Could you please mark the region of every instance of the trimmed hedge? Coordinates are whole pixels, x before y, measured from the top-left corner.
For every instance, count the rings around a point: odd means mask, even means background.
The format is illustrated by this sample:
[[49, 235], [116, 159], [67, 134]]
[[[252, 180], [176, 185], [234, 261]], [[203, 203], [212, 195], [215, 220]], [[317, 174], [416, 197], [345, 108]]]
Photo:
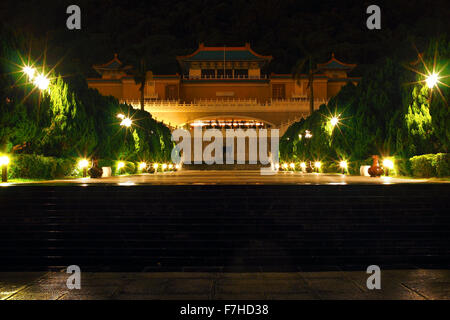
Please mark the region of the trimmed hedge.
[[15, 178], [38, 179], [52, 179], [59, 178], [71, 175], [76, 165], [76, 159], [63, 159], [30, 154], [18, 154], [12, 156], [8, 171], [8, 178]]
[[437, 154], [428, 154], [417, 156], [410, 158], [412, 176], [416, 177], [426, 178], [431, 177], [446, 177], [450, 176], [450, 154], [441, 153]]

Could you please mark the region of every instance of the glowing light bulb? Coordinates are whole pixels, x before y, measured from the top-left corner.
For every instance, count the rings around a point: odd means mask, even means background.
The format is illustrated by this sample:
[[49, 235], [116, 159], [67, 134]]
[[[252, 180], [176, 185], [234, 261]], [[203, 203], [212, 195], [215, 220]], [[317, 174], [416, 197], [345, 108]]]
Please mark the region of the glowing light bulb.
[[315, 167], [319, 169], [321, 168], [321, 162], [320, 161], [316, 161], [314, 164]]
[[347, 161], [340, 161], [340, 162], [339, 164], [342, 169], [347, 169], [348, 167]]
[[392, 169], [394, 168], [394, 164], [392, 160], [388, 159], [384, 159], [383, 162], [383, 167], [387, 168], [388, 169]]
[[306, 163], [304, 162], [303, 161], [300, 165], [301, 168], [304, 169], [306, 168]]
[[30, 80], [32, 80], [34, 77], [36, 70], [33, 68], [29, 66], [25, 66], [23, 69], [23, 72], [27, 75]]
[[437, 83], [438, 81], [438, 75], [435, 73], [433, 73], [426, 78], [426, 83], [429, 89], [433, 88]]
[[120, 124], [121, 126], [130, 127], [132, 124], [132, 120], [129, 118], [124, 118], [121, 122]]
[[339, 119], [336, 117], [332, 117], [330, 121], [330, 122], [333, 127], [337, 125], [339, 123]]
[[125, 163], [123, 162], [119, 162], [117, 166], [117, 167], [119, 170], [125, 167]]
[[290, 163], [289, 167], [292, 169], [295, 169], [295, 164], [294, 163]]
[[48, 78], [41, 74], [38, 74], [34, 79], [33, 83], [41, 90], [46, 90], [48, 87], [50, 83], [50, 81]]
[[0, 159], [0, 166], [8, 165], [10, 162], [10, 158], [7, 156], [1, 156]]
[[79, 161], [78, 166], [79, 168], [84, 169], [82, 168], [87, 168], [89, 165], [89, 161], [87, 159], [83, 159]]
[[141, 162], [139, 165], [139, 169], [141, 170], [145, 170], [145, 169], [147, 166], [148, 165], [144, 162]]
[[153, 167], [155, 170], [158, 169], [158, 165], [159, 166], [156, 162], [155, 164], [154, 162]]
[[119, 113], [118, 115], [117, 113], [117, 118], [124, 119], [125, 117], [125, 115], [121, 113]]

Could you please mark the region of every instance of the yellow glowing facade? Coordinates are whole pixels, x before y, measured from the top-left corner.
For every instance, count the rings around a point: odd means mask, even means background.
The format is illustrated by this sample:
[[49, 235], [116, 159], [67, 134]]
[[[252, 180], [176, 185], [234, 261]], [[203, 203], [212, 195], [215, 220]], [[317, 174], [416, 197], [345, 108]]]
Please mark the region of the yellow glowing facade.
[[[291, 124], [309, 115], [309, 92], [307, 75], [300, 76], [299, 80], [294, 80], [291, 74], [269, 74], [264, 72], [273, 57], [261, 55], [253, 51], [249, 44], [241, 47], [207, 47], [202, 44], [190, 55], [177, 57], [181, 70], [179, 74], [169, 75], [154, 75], [150, 73], [144, 89], [145, 108], [155, 118], [173, 127], [205, 125], [209, 126], [214, 123], [240, 123], [239, 126], [260, 126], [280, 128], [282, 132]], [[115, 54], [114, 59], [103, 65], [95, 65], [94, 68], [102, 77], [88, 79], [89, 87], [97, 89], [102, 95], [110, 95], [137, 108], [141, 105], [139, 101], [141, 93], [131, 74], [132, 66], [125, 66]], [[313, 84], [315, 109], [339, 92], [341, 88], [349, 82], [358, 83], [359, 78], [352, 78], [347, 75], [355, 66], [341, 62], [333, 56], [328, 62], [317, 65], [318, 72], [315, 74]]]

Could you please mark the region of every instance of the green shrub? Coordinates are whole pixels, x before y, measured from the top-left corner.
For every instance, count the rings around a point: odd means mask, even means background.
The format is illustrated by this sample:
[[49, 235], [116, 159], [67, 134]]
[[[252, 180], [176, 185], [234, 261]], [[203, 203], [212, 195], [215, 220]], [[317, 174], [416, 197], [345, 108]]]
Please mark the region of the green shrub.
[[411, 165], [411, 169], [413, 176], [418, 177], [446, 177], [450, 176], [450, 154], [442, 153], [436, 154], [428, 154], [417, 156], [410, 158]]
[[437, 153], [439, 154], [436, 154], [436, 168], [437, 176], [440, 177], [449, 177], [450, 175], [450, 154], [441, 153]]
[[398, 158], [400, 159], [395, 159], [396, 170], [399, 176], [409, 176], [413, 175], [412, 172], [411, 163], [410, 159], [404, 159]]

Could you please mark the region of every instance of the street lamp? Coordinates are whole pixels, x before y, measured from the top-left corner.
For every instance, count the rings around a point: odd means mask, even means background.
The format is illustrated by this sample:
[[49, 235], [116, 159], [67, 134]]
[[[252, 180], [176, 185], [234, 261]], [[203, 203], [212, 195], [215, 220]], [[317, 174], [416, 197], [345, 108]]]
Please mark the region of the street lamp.
[[339, 122], [339, 118], [335, 116], [330, 119], [330, 124], [333, 126], [331, 127], [335, 127]]
[[132, 125], [132, 120], [129, 118], [127, 117], [123, 119], [120, 124], [122, 126], [124, 126], [128, 128]]
[[48, 89], [49, 83], [50, 85], [50, 81], [45, 75], [41, 74], [38, 74], [34, 79], [33, 83], [41, 90], [45, 90]]
[[2, 169], [2, 182], [7, 182], [7, 167], [10, 162], [10, 160], [8, 156], [1, 156], [0, 159], [0, 165]]
[[83, 159], [79, 161], [78, 165], [80, 169], [83, 169], [83, 177], [84, 179], [87, 175], [87, 168], [89, 165], [89, 161], [87, 159]]
[[431, 89], [437, 84], [438, 80], [438, 74], [437, 74], [433, 72], [431, 75], [427, 76], [426, 81], [427, 86]]
[[34, 77], [36, 71], [33, 67], [27, 66], [26, 65], [23, 69], [23, 72], [28, 76], [29, 80], [32, 80]]

